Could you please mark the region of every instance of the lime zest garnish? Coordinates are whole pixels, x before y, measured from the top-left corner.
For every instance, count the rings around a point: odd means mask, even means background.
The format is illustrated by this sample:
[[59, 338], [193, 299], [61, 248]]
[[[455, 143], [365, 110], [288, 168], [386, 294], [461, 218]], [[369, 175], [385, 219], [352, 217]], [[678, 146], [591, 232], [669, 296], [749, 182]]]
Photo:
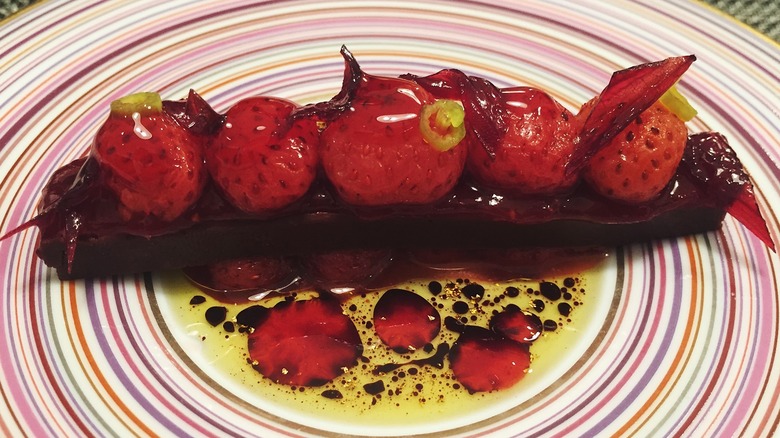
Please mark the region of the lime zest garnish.
[[138, 113], [142, 115], [152, 113], [158, 113], [162, 111], [162, 100], [159, 94], [155, 92], [140, 92], [125, 96], [119, 99], [113, 101], [110, 105], [110, 111], [115, 114], [126, 115], [131, 115], [134, 113]]
[[687, 122], [694, 118], [697, 114], [697, 110], [690, 104], [686, 97], [681, 94], [675, 85], [673, 85], [660, 97], [659, 101], [668, 109], [679, 118], [684, 121]]
[[420, 129], [424, 139], [436, 149], [443, 152], [451, 149], [458, 145], [466, 135], [465, 120], [465, 111], [460, 102], [454, 100], [444, 99], [439, 99], [431, 104], [426, 104], [422, 106], [420, 117]]

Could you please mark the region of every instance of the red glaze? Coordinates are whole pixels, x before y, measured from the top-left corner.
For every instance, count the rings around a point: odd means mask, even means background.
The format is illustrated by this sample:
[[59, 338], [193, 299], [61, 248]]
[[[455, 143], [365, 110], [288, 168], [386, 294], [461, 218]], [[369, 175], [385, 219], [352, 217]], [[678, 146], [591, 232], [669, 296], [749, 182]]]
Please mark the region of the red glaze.
[[401, 79], [377, 77], [363, 74], [349, 109], [333, 120], [323, 132], [320, 155], [324, 172], [342, 200], [349, 204], [361, 206], [408, 204], [427, 204], [441, 198], [455, 186], [462, 172], [466, 158], [467, 148], [464, 142], [444, 152], [438, 150], [424, 140], [419, 127], [422, 105], [433, 103], [434, 98], [413, 82]]
[[492, 156], [480, 143], [472, 142], [469, 152], [468, 168], [478, 179], [487, 185], [511, 190], [518, 193], [533, 194], [552, 194], [565, 191], [575, 184], [579, 177], [575, 174], [566, 175], [566, 166], [575, 148], [575, 140], [579, 131], [574, 116], [544, 91], [528, 87], [517, 87], [503, 91], [503, 102], [507, 131], [494, 146]]
[[[595, 191], [606, 197], [629, 203], [640, 203], [656, 198], [672, 179], [680, 163], [687, 140], [687, 130], [685, 123], [658, 101], [641, 114], [591, 158], [585, 170], [584, 176]], [[581, 116], [586, 117], [592, 105], [585, 104]]]
[[377, 334], [384, 344], [398, 352], [414, 351], [433, 341], [440, 331], [441, 319], [437, 310], [427, 300], [412, 292], [399, 289], [392, 289], [385, 292], [376, 303], [373, 318], [373, 323]]
[[207, 172], [204, 165], [201, 141], [166, 113], [158, 110], [141, 109], [128, 113], [112, 111], [97, 133], [92, 148], [92, 155], [100, 165], [102, 182], [119, 198], [120, 212], [125, 220], [136, 220], [143, 221], [150, 217], [164, 221], [170, 221], [179, 217], [199, 200], [206, 181]]
[[298, 200], [307, 192], [317, 173], [319, 134], [315, 120], [304, 118], [288, 123], [289, 116], [296, 107], [293, 103], [281, 99], [265, 97], [252, 97], [238, 102], [227, 111], [225, 122], [206, 151], [208, 169], [214, 181], [231, 204], [248, 213], [261, 213], [282, 208]]
[[284, 301], [260, 315], [248, 340], [249, 354], [254, 367], [264, 376], [278, 383], [296, 386], [320, 386], [344, 373], [344, 369], [354, 366], [362, 352], [363, 347], [358, 332], [350, 318], [344, 314], [338, 302], [329, 298], [316, 298], [302, 301]]

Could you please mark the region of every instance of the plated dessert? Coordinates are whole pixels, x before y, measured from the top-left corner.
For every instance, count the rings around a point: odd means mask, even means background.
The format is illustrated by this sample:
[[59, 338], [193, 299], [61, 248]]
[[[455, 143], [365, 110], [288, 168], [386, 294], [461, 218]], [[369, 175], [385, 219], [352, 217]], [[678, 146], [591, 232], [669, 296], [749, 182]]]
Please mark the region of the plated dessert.
[[[220, 115], [194, 91], [183, 101], [164, 101], [155, 93], [137, 93], [112, 102], [108, 118], [97, 134], [89, 154], [57, 171], [43, 192], [40, 214], [13, 232], [33, 224], [42, 231], [38, 255], [64, 279], [139, 272], [156, 269], [182, 269], [206, 291], [295, 291], [305, 287], [326, 292], [303, 300], [289, 299], [238, 318], [248, 332], [252, 364], [267, 378], [292, 386], [322, 386], [359, 362], [362, 352], [360, 337], [331, 292], [360, 290], [401, 262], [435, 268], [452, 261], [449, 255], [467, 253], [465, 263], [524, 247], [524, 254], [610, 246], [716, 230], [729, 212], [771, 247], [775, 248], [754, 199], [750, 179], [724, 137], [716, 133], [688, 133], [684, 122], [695, 114], [673, 86], [696, 58], [688, 55], [617, 71], [605, 89], [574, 114], [543, 91], [528, 87], [498, 88], [486, 80], [449, 69], [427, 76], [380, 77], [365, 73], [350, 52], [344, 48], [345, 72], [341, 91], [329, 101], [300, 106], [274, 97], [247, 97]], [[545, 327], [543, 321], [527, 310], [505, 305], [482, 327], [441, 317], [411, 295], [390, 290], [383, 293], [377, 312], [387, 312], [371, 323], [386, 346], [408, 351], [428, 348], [442, 327], [458, 335], [452, 344], [430, 353], [447, 358], [459, 384], [472, 392], [500, 390], [520, 380], [530, 361], [529, 345]], [[329, 365], [310, 369], [299, 357], [300, 340], [316, 334], [323, 337], [310, 348], [332, 345]], [[473, 373], [473, 365], [459, 368], [463, 358], [487, 354], [492, 364], [520, 364], [490, 373], [504, 378], [490, 380]], [[288, 338], [276, 339], [280, 323], [300, 320]], [[398, 315], [415, 317], [414, 321], [383, 325]], [[499, 258], [498, 268], [511, 270], [513, 258]], [[326, 322], [327, 332], [306, 322]], [[277, 345], [279, 350], [265, 351], [265, 345]]]

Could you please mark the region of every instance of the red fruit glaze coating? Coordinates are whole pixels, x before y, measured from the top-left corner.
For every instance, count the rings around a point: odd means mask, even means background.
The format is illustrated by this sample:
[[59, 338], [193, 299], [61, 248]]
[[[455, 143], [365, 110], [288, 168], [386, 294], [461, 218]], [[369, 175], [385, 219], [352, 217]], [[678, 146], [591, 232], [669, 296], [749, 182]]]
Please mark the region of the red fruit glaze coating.
[[567, 175], [566, 166], [575, 148], [575, 141], [578, 131], [574, 116], [544, 91], [529, 87], [518, 87], [502, 91], [504, 98], [502, 103], [505, 107], [504, 115], [507, 131], [493, 149], [493, 157], [480, 143], [472, 142], [469, 152], [468, 168], [480, 180], [490, 186], [509, 189], [518, 193], [533, 194], [552, 194], [564, 191], [574, 185], [578, 177], [575, 173]]
[[[585, 178], [597, 192], [612, 199], [630, 203], [638, 203], [654, 199], [669, 182], [676, 171], [682, 157], [687, 141], [687, 130], [685, 123], [658, 102], [646, 110], [591, 158], [585, 170]], [[586, 115], [590, 104], [586, 104], [581, 114]]]
[[324, 172], [342, 199], [349, 204], [365, 206], [404, 204], [426, 204], [441, 198], [453, 188], [462, 172], [466, 158], [467, 148], [463, 142], [451, 149], [442, 152], [426, 142], [421, 134], [419, 116], [424, 105], [435, 102], [430, 94], [411, 81], [400, 79], [376, 77], [364, 74], [350, 108], [329, 124], [322, 134], [320, 155]]
[[247, 213], [261, 213], [282, 208], [296, 201], [306, 193], [315, 177], [318, 159], [317, 150], [319, 136], [316, 121], [306, 118], [291, 121], [287, 118], [296, 107], [292, 102], [276, 98], [264, 97], [251, 97], [238, 102], [227, 111], [225, 122], [206, 150], [208, 169], [213, 179], [230, 203]]
[[134, 218], [144, 219], [150, 216], [166, 221], [176, 219], [197, 202], [205, 184], [207, 175], [203, 160], [201, 141], [158, 108], [150, 108], [142, 105], [127, 112], [113, 109], [95, 137], [91, 152], [100, 165], [102, 180], [117, 197], [121, 205], [121, 214], [127, 220]]
[[278, 383], [296, 386], [320, 386], [344, 373], [345, 369], [354, 366], [363, 349], [358, 332], [350, 318], [344, 314], [338, 302], [329, 298], [316, 298], [302, 301], [283, 301], [267, 311], [257, 323], [249, 337], [248, 344], [249, 352], [254, 368], [266, 377]]

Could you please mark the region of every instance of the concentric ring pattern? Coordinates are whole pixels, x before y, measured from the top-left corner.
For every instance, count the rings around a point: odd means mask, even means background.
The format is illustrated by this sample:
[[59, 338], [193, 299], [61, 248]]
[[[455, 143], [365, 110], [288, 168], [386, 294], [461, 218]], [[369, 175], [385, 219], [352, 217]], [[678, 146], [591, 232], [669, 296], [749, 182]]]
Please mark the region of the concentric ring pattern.
[[[616, 2], [557, 1], [457, 2], [276, 1], [270, 2], [184, 1], [60, 1], [48, 0], [0, 24], [0, 234], [32, 217], [41, 187], [56, 168], [85, 153], [110, 100], [137, 90], [158, 90], [165, 98], [180, 98], [193, 87], [220, 110], [247, 94], [272, 94], [304, 103], [329, 97], [340, 85], [342, 62], [337, 50], [346, 43], [367, 70], [383, 74], [428, 73], [450, 66], [492, 79], [498, 86], [528, 84], [545, 88], [573, 109], [603, 88], [612, 70], [673, 55], [695, 53], [699, 58], [680, 86], [700, 112], [690, 129], [725, 132], [755, 180], [759, 200], [774, 239], [780, 239], [780, 222], [774, 206], [780, 205], [780, 51], [776, 44], [700, 4], [674, 1]], [[624, 248], [616, 252], [621, 267], [612, 314], [598, 341], [564, 379], [527, 403], [448, 431], [446, 424], [425, 434], [560, 436], [607, 434], [645, 436], [766, 436], [777, 432], [780, 419], [780, 390], [778, 257], [735, 221], [728, 217], [721, 232]], [[362, 433], [346, 424], [341, 430], [319, 430], [304, 420], [271, 417], [214, 390], [213, 378], [190, 367], [166, 334], [154, 304], [155, 277], [148, 275], [63, 283], [34, 256], [36, 230], [27, 230], [0, 243], [0, 436], [251, 436]]]

